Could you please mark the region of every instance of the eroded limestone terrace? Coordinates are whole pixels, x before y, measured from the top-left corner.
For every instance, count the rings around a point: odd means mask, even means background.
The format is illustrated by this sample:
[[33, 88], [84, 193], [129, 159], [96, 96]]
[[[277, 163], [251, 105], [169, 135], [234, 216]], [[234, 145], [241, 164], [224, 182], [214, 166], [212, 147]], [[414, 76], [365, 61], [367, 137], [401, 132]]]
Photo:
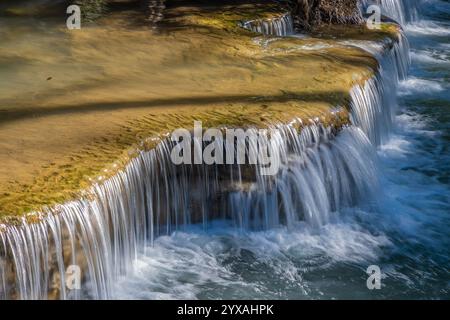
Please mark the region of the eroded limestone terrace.
[[[271, 1], [234, 1], [225, 6], [214, 2], [169, 1], [164, 11], [164, 18], [156, 28], [148, 21], [146, 12], [129, 1], [117, 1], [112, 9], [83, 25], [81, 30], [68, 30], [58, 10], [44, 11], [14, 4], [2, 8], [0, 62], [1, 77], [0, 82], [0, 214], [4, 221], [14, 222], [15, 217], [76, 198], [100, 176], [105, 177], [113, 175], [132, 159], [138, 149], [154, 147], [151, 143], [141, 144], [151, 138], [162, 139], [175, 128], [192, 128], [194, 120], [202, 120], [204, 127], [263, 127], [279, 123], [287, 123], [296, 117], [305, 120], [319, 118], [325, 123], [333, 121], [348, 123], [348, 102], [350, 89], [372, 76], [378, 64], [368, 52], [347, 44], [346, 40], [367, 40], [383, 43], [397, 41], [397, 26], [385, 25], [378, 31], [369, 30], [363, 25], [342, 28], [325, 26], [296, 36], [280, 37], [259, 34], [240, 27], [247, 21], [269, 21], [289, 13], [289, 8]], [[330, 111], [340, 107], [340, 117], [330, 117]]]

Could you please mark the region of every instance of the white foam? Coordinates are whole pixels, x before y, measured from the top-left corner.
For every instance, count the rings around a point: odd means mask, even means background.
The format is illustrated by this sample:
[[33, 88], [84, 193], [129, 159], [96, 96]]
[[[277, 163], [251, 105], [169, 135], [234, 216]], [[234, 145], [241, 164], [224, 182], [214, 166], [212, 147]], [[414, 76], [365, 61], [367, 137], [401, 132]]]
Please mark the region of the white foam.
[[[354, 223], [348, 222], [327, 225], [319, 229], [300, 224], [293, 230], [282, 228], [267, 231], [238, 233], [236, 229], [225, 225], [204, 232], [197, 226], [186, 232], [177, 232], [171, 236], [157, 238], [153, 247], [148, 247], [146, 254], [135, 263], [136, 272], [131, 276], [121, 279], [116, 286], [116, 297], [122, 299], [192, 299], [201, 298], [209, 290], [221, 290], [220, 295], [224, 298], [250, 298], [267, 294], [276, 294], [262, 279], [274, 277], [288, 285], [295, 286], [306, 294], [308, 286], [301, 274], [313, 268], [326, 269], [337, 263], [360, 263], [376, 260], [381, 253], [381, 248], [391, 244], [383, 234], [374, 235]], [[258, 268], [259, 276], [253, 279], [247, 270], [241, 269], [243, 265]], [[237, 264], [241, 265], [240, 269], [233, 268]], [[231, 288], [230, 292], [224, 288]]]
[[417, 63], [436, 64], [450, 64], [450, 62], [444, 54], [439, 54], [434, 52], [424, 51], [412, 51], [410, 55], [412, 59], [412, 61]]
[[443, 91], [444, 89], [443, 85], [437, 81], [435, 81], [413, 77], [409, 77], [409, 78], [405, 80], [400, 82], [399, 87], [399, 94], [403, 96], [415, 94], [430, 94]]
[[387, 228], [401, 233], [404, 241], [411, 241], [426, 244], [438, 250], [442, 250], [445, 245], [445, 237], [437, 236], [442, 232], [441, 228], [446, 222], [446, 216], [440, 213], [447, 213], [449, 209], [450, 199], [447, 186], [439, 182], [432, 176], [423, 173], [422, 170], [436, 168], [436, 161], [446, 161], [441, 159], [444, 154], [434, 154], [435, 150], [423, 149], [422, 144], [427, 141], [434, 141], [438, 147], [441, 140], [441, 132], [437, 130], [429, 130], [431, 123], [417, 114], [409, 113], [403, 113], [396, 117], [397, 129], [388, 142], [380, 148], [378, 153], [380, 157], [383, 175], [380, 177], [383, 187], [382, 201], [379, 210], [381, 217], [379, 221]]

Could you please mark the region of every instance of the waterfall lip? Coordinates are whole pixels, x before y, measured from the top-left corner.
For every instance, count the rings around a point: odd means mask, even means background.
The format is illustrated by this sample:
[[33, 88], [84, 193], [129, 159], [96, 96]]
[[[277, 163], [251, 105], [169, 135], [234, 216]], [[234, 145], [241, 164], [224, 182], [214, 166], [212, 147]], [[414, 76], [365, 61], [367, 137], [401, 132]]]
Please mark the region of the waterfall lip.
[[[111, 126], [106, 126], [105, 130], [99, 130], [94, 134], [101, 136], [103, 141], [90, 140], [82, 141], [78, 143], [74, 143], [69, 139], [65, 139], [59, 135], [55, 135], [55, 139], [62, 141], [61, 146], [67, 148], [60, 154], [52, 155], [49, 151], [53, 150], [43, 149], [50, 144], [46, 142], [40, 144], [44, 147], [41, 152], [38, 144], [34, 144], [29, 148], [24, 151], [28, 154], [36, 152], [39, 153], [38, 157], [31, 157], [37, 161], [25, 161], [25, 159], [18, 159], [17, 163], [15, 162], [10, 165], [12, 174], [15, 175], [19, 172], [25, 172], [24, 177], [18, 176], [18, 183], [13, 182], [16, 179], [9, 179], [4, 172], [8, 171], [3, 168], [0, 187], [6, 191], [0, 202], [0, 216], [7, 216], [11, 215], [20, 216], [32, 210], [40, 210], [44, 204], [50, 205], [73, 199], [73, 195], [76, 195], [79, 190], [89, 186], [92, 181], [88, 181], [88, 177], [95, 177], [105, 167], [109, 166], [110, 163], [117, 161], [121, 166], [130, 159], [123, 153], [135, 144], [140, 137], [144, 136], [150, 132], [157, 132], [167, 129], [156, 123], [154, 131], [153, 128], [146, 126], [141, 129], [135, 130], [127, 125], [126, 131], [121, 129], [120, 134], [128, 135], [130, 138], [125, 139], [125, 144], [120, 143], [115, 143], [116, 139], [109, 135]], [[298, 85], [293, 85], [294, 81], [287, 81], [284, 84], [280, 82], [280, 84], [274, 83], [273, 88], [268, 95], [267, 101], [269, 107], [266, 112], [264, 111], [266, 107], [262, 105], [259, 107], [260, 102], [257, 99], [253, 100], [253, 97], [240, 99], [238, 100], [251, 100], [252, 105], [248, 112], [254, 112], [264, 108], [262, 111], [267, 114], [272, 113], [273, 108], [271, 102], [274, 101], [275, 106], [289, 100], [299, 101], [298, 104], [306, 107], [304, 108], [309, 110], [308, 101], [313, 99], [319, 101], [325, 107], [319, 106], [325, 113], [327, 108], [334, 102], [328, 105], [329, 100], [334, 100], [324, 96], [323, 101], [327, 103], [322, 103], [321, 95], [317, 98], [311, 97], [310, 92], [303, 89], [311, 83], [315, 88], [317, 79], [311, 79], [311, 82], [303, 81], [299, 81], [306, 84], [303, 88]], [[290, 43], [301, 42], [310, 43], [309, 39], [304, 40], [288, 39], [280, 39], [280, 44], [275, 44], [273, 48], [269, 48], [266, 51], [251, 44], [252, 36], [247, 32], [242, 32], [236, 28], [232, 29], [238, 32], [239, 40], [243, 40], [242, 45], [252, 51], [244, 51], [245, 55], [256, 53], [263, 57], [275, 56], [275, 59], [270, 58], [270, 63], [276, 59], [282, 62], [279, 66], [283, 68], [288, 65], [284, 62], [287, 60], [280, 57], [287, 54], [291, 55], [291, 52], [279, 52], [277, 46], [281, 47], [285, 45], [290, 46]], [[347, 70], [355, 70], [355, 74], [363, 74], [366, 78], [372, 74], [371, 67], [375, 65], [372, 62], [372, 58], [367, 55], [362, 55], [356, 50], [350, 48], [341, 50], [339, 47], [339, 56], [348, 55], [355, 56], [361, 63], [350, 65]], [[345, 88], [341, 89], [341, 85], [336, 81], [331, 84], [329, 88], [323, 88], [324, 93], [329, 90], [344, 95], [349, 91], [352, 77], [351, 71], [347, 73], [341, 66], [336, 66], [343, 72], [342, 77], [345, 82]], [[54, 113], [52, 112], [60, 107], [56, 105], [50, 108], [44, 108], [36, 110], [36, 114], [39, 114], [39, 120], [31, 122], [31, 125], [37, 127], [40, 125], [35, 122], [43, 123], [41, 122], [52, 123], [54, 119], [46, 116]], [[28, 118], [33, 112], [26, 111], [16, 118], [15, 110], [9, 113], [8, 109], [6, 119], [11, 116], [12, 121], [21, 120], [14, 124], [14, 128], [23, 124], [22, 119]], [[297, 71], [288, 71], [286, 78], [291, 78], [298, 77], [301, 73], [302, 63], [303, 59], [302, 56], [306, 56], [301, 53], [299, 58], [292, 56], [291, 66], [298, 60], [300, 62], [298, 65], [300, 73], [296, 76]], [[90, 103], [84, 108], [73, 109], [73, 114], [76, 118], [79, 115], [85, 119], [86, 113], [90, 112]], [[182, 119], [183, 113], [178, 114], [182, 107], [177, 107], [174, 112], [166, 117], [161, 115], [162, 120], [166, 123], [165, 118], [169, 118], [175, 120]], [[74, 125], [66, 126], [70, 131], [71, 137], [75, 137], [82, 132], [77, 133], [73, 128], [79, 127], [75, 122]], [[116, 105], [115, 98], [112, 98], [104, 104], [109, 109], [109, 103], [114, 104], [113, 110], [117, 106], [120, 110], [121, 100]], [[265, 92], [261, 90], [252, 90], [258, 99], [264, 100]], [[20, 151], [20, 144], [16, 143], [14, 138], [9, 143], [14, 150]], [[53, 141], [51, 136], [47, 139], [35, 139], [32, 135], [28, 135], [25, 139], [30, 140], [36, 140]], [[144, 123], [141, 119], [136, 117], [132, 121], [137, 124], [141, 128]], [[375, 39], [380, 35], [376, 33], [368, 32], [363, 34]], [[312, 74], [320, 74], [320, 69], [315, 72], [305, 75], [305, 79], [310, 79]], [[286, 106], [291, 110], [289, 117], [296, 111], [289, 107], [295, 105], [289, 102]], [[93, 144], [92, 152], [85, 152], [81, 151], [88, 145], [90, 150]], [[275, 118], [282, 118], [284, 121], [288, 119], [281, 114], [276, 114]], [[101, 149], [111, 149], [114, 151], [101, 154]], [[55, 118], [58, 122], [55, 131], [60, 131], [59, 120], [65, 119]], [[33, 166], [38, 170], [31, 176], [32, 165], [29, 164], [33, 162]], [[104, 120], [99, 122], [99, 126], [109, 122], [110, 118]], [[323, 56], [316, 55], [317, 60], [333, 60], [331, 59], [323, 59]], [[279, 87], [284, 89], [292, 87], [292, 90], [281, 90], [281, 95], [277, 89]], [[273, 73], [269, 69], [262, 68], [263, 73]], [[247, 70], [243, 70], [244, 72], [251, 71], [252, 66], [249, 63]], [[16, 171], [15, 170], [21, 163], [25, 163], [23, 167]], [[273, 85], [268, 81], [264, 80], [259, 83]], [[363, 70], [358, 66], [367, 65], [369, 66]], [[305, 92], [307, 99], [303, 100], [301, 96]], [[312, 66], [316, 69], [316, 65], [320, 65], [313, 61]], [[87, 165], [93, 162], [92, 171]], [[335, 72], [330, 72], [330, 78], [333, 82], [332, 77]], [[230, 47], [230, 51], [235, 52], [235, 47]], [[255, 119], [259, 119], [258, 113], [255, 113]], [[94, 130], [87, 129], [89, 135]], [[214, 97], [214, 94], [207, 94], [208, 97]], [[183, 123], [182, 126], [189, 126], [190, 124]], [[73, 145], [74, 152], [69, 151]], [[236, 19], [232, 17], [234, 26]], [[159, 96], [159, 94], [152, 94], [150, 96]], [[98, 162], [94, 162], [96, 158], [100, 158]], [[34, 194], [30, 196], [30, 188]], [[222, 30], [225, 36], [227, 30]], [[67, 144], [64, 143], [64, 140], [69, 140]], [[69, 110], [73, 104], [69, 103]], [[317, 85], [322, 86], [319, 80]], [[231, 107], [236, 105], [233, 101]], [[129, 117], [134, 116], [128, 112]], [[343, 61], [348, 61], [345, 56]], [[241, 78], [246, 81], [246, 76]], [[331, 52], [333, 56], [337, 52]], [[222, 113], [219, 105], [219, 113]], [[313, 110], [311, 114], [317, 114]], [[9, 161], [5, 164], [9, 167]], [[293, 70], [297, 69], [297, 67], [290, 69]], [[258, 70], [257, 76], [261, 73]], [[280, 103], [277, 102], [280, 96]], [[219, 100], [217, 105], [222, 103]], [[72, 110], [69, 116], [72, 117]], [[302, 114], [302, 109], [298, 111]], [[137, 140], [135, 136], [140, 136]], [[332, 44], [336, 41], [331, 40]], [[161, 116], [158, 112], [157, 117]], [[341, 73], [336, 75], [340, 77]], [[263, 77], [269, 79], [272, 77]], [[254, 86], [254, 80], [251, 85]], [[296, 94], [297, 91], [302, 94]], [[196, 111], [194, 115], [199, 114]], [[176, 123], [182, 121], [173, 121]], [[16, 153], [11, 155], [15, 157]], [[243, 51], [238, 48], [241, 53]], [[338, 70], [334, 68], [330, 70]], [[65, 170], [65, 167], [70, 168]], [[140, 106], [141, 102], [137, 104]], [[63, 155], [67, 157], [62, 158]], [[309, 65], [308, 61], [305, 62]], [[238, 87], [236, 90], [240, 90]], [[198, 102], [192, 102], [196, 104]], [[213, 113], [211, 116], [215, 116]], [[249, 120], [253, 121], [253, 118]], [[40, 156], [42, 153], [43, 157]], [[291, 97], [291, 92], [293, 93]], [[188, 97], [190, 96], [186, 93]], [[116, 134], [116, 132], [111, 133]], [[109, 174], [104, 175], [108, 176]]]
[[[42, 210], [29, 212], [22, 216], [6, 216], [1, 218], [0, 223], [0, 234], [6, 231], [10, 227], [15, 227], [42, 222], [42, 221], [51, 216], [58, 215], [63, 207], [79, 201], [88, 201], [97, 196], [97, 188], [104, 185], [117, 176], [125, 173], [133, 160], [137, 158], [143, 153], [148, 152], [155, 149], [166, 141], [170, 140], [170, 132], [166, 132], [155, 136], [150, 136], [141, 140], [137, 143], [138, 148], [132, 149], [127, 152], [132, 155], [122, 169], [116, 163], [112, 165], [112, 168], [103, 170], [104, 175], [99, 175], [95, 178], [88, 178], [92, 185], [85, 189], [80, 190], [74, 199], [61, 203], [50, 206], [44, 206]], [[289, 126], [300, 132], [306, 128], [312, 126], [322, 126], [340, 131], [343, 127], [350, 125], [347, 119], [348, 115], [349, 107], [336, 106], [329, 109], [328, 115], [323, 115], [319, 117], [307, 118], [294, 117], [292, 120], [285, 123], [267, 123], [267, 129], [275, 129], [281, 126]], [[216, 128], [222, 131], [229, 129], [250, 129], [253, 127], [229, 126], [223, 126]], [[146, 147], [149, 142], [152, 148]], [[332, 119], [327, 119], [327, 116]]]
[[383, 68], [382, 64], [386, 62], [386, 58], [396, 60], [395, 62], [390, 62], [395, 69], [399, 80], [402, 80], [406, 78], [411, 63], [411, 59], [409, 47], [409, 43], [402, 26], [397, 23], [391, 23], [397, 27], [396, 39], [392, 42], [388, 37], [383, 41], [371, 41], [363, 40], [353, 41], [355, 40], [347, 41], [341, 41], [342, 44], [357, 47], [371, 54], [378, 62], [378, 68], [377, 72], [380, 72], [380, 68]]
[[259, 18], [250, 20], [240, 21], [239, 23], [241, 27], [246, 28], [247, 25], [252, 23], [266, 21], [274, 21], [290, 15], [291, 14], [287, 12], [285, 13], [279, 14], [274, 16], [270, 18]]
[[[67, 246], [67, 240], [63, 242], [63, 237], [70, 237], [70, 247], [74, 248], [75, 244], [73, 229], [78, 229], [78, 237], [90, 237], [86, 241], [95, 241], [100, 243], [96, 244], [87, 243], [80, 245], [86, 250], [90, 250], [88, 246], [93, 245], [102, 247], [112, 245], [104, 243], [113, 236], [108, 229], [121, 227], [112, 222], [116, 219], [130, 219], [132, 230], [122, 230], [130, 232], [139, 226], [133, 224], [140, 219], [138, 213], [132, 213], [138, 216], [123, 217], [121, 212], [109, 212], [98, 211], [98, 208], [105, 204], [100, 201], [100, 196], [104, 195], [108, 197], [113, 195], [105, 195], [104, 193], [109, 187], [133, 178], [129, 173], [135, 164], [141, 164], [149, 157], [151, 151], [139, 151], [139, 155], [146, 155], [146, 157], [136, 157], [122, 170], [112, 177], [94, 184], [85, 194], [83, 198], [56, 205], [45, 212], [34, 212], [20, 219], [21, 223], [17, 225], [0, 225], [0, 244], [2, 241], [4, 246], [0, 246], [0, 262], [3, 260], [2, 250], [8, 251], [22, 245], [27, 246], [30, 241], [30, 251], [35, 249], [31, 243], [35, 241], [46, 241], [45, 246], [54, 245], [57, 253], [56, 259], [53, 263], [51, 268], [56, 268], [61, 276], [61, 287], [65, 284], [63, 272], [66, 262], [63, 257], [62, 246]], [[347, 123], [338, 122], [335, 133], [332, 129], [333, 125], [326, 127], [322, 125], [323, 117], [316, 117], [309, 119], [294, 119], [288, 124], [279, 124], [287, 129], [286, 134], [292, 131], [301, 134], [305, 133], [306, 142], [314, 145], [304, 144], [305, 149], [321, 144], [323, 134], [328, 139], [336, 135], [341, 130], [347, 127]], [[100, 252], [106, 260], [99, 266], [93, 267], [91, 261], [86, 261], [89, 277], [95, 277], [97, 272], [106, 272], [110, 274], [105, 281], [111, 281], [111, 276], [119, 271], [98, 271], [118, 265], [122, 266], [120, 274], [124, 273], [133, 257], [126, 257], [120, 256], [116, 263], [109, 261], [108, 252]], [[14, 260], [4, 260], [8, 263], [19, 264], [28, 267], [29, 259], [33, 259], [34, 254], [26, 254], [25, 257], [14, 256], [9, 258]], [[27, 284], [19, 283], [21, 297], [36, 299], [44, 297], [39, 293], [31, 293], [26, 291]], [[330, 115], [338, 120], [342, 116], [347, 117], [347, 108], [337, 107], [331, 110]], [[48, 238], [38, 240], [39, 234], [32, 234], [37, 230], [47, 230], [55, 243], [47, 243]], [[91, 293], [98, 298], [109, 298], [108, 290]], [[28, 275], [17, 275], [22, 282], [22, 276], [33, 282], [34, 274]], [[139, 244], [144, 239], [136, 238], [134, 234], [130, 239], [125, 240], [134, 242], [140, 239]], [[65, 291], [61, 289], [60, 294], [61, 299], [68, 298]], [[81, 252], [87, 260], [89, 254]], [[83, 228], [95, 228], [91, 230], [83, 230]], [[27, 218], [33, 217], [33, 221], [28, 221]], [[2, 272], [2, 264], [0, 263], [0, 272]], [[137, 255], [137, 247], [133, 254]], [[126, 198], [118, 201], [128, 201]], [[107, 250], [101, 248], [96, 250]], [[0, 297], [2, 292], [0, 287]], [[40, 275], [39, 271], [36, 276]], [[8, 287], [7, 292], [11, 289]], [[48, 268], [45, 272], [49, 272]]]
[[274, 17], [268, 18], [264, 18], [242, 21], [238, 23], [238, 26], [244, 29], [267, 36], [276, 36], [281, 37], [288, 36], [294, 34], [294, 28], [292, 15], [289, 11], [284, 13], [275, 15]]
[[[86, 221], [90, 219], [98, 220], [98, 224], [112, 227], [107, 223], [111, 218], [120, 219], [120, 215], [116, 218], [113, 214], [110, 218], [84, 210], [79, 212], [78, 211], [79, 204], [86, 208], [87, 203], [92, 201], [92, 205], [99, 206], [100, 204], [94, 199], [88, 201], [86, 198], [68, 202], [67, 204], [58, 205], [51, 209], [48, 214], [37, 213], [40, 219], [36, 225], [39, 228], [46, 228], [49, 226], [55, 226], [52, 228], [60, 228], [53, 225], [59, 225], [63, 224], [67, 225], [68, 222], [62, 222], [68, 219], [76, 219], [80, 221]], [[310, 119], [294, 119], [290, 122], [291, 126], [300, 125], [301, 127], [299, 132], [304, 132], [306, 128], [311, 128], [311, 132], [319, 133], [320, 127], [316, 124], [320, 124], [322, 119], [318, 116]], [[5, 236], [6, 238], [13, 237], [13, 234], [24, 233], [32, 227], [25, 218], [22, 218], [22, 224], [18, 226], [14, 225], [8, 226], [4, 230], [0, 232], [0, 237]], [[94, 198], [102, 193], [103, 186], [109, 184], [113, 185], [118, 182], [115, 177], [108, 179], [101, 183], [97, 183], [91, 187], [92, 195]], [[338, 118], [341, 112], [347, 113], [347, 109], [336, 107], [329, 113]], [[108, 298], [109, 294], [107, 290], [103, 292], [100, 291], [93, 295], [99, 298]], [[127, 179], [126, 171], [131, 165], [131, 162], [126, 168], [117, 174]], [[320, 224], [323, 218], [318, 218], [319, 220], [315, 221], [313, 216], [308, 216], [307, 219], [313, 219], [312, 224]], [[129, 263], [128, 259], [133, 259], [133, 257], [119, 257], [123, 264]], [[102, 238], [95, 241], [99, 241], [105, 237], [113, 236], [106, 234], [94, 235]], [[104, 263], [114, 265], [116, 263], [109, 261], [110, 257]], [[133, 158], [132, 163], [140, 162], [139, 158]], [[98, 271], [92, 270], [88, 273], [92, 276]], [[313, 140], [318, 145], [322, 144], [320, 140]], [[57, 212], [63, 207], [67, 210], [63, 212]], [[345, 123], [342, 128], [348, 128], [348, 123]], [[104, 281], [111, 281], [110, 275]], [[63, 298], [67, 298], [65, 293], [61, 293]], [[108, 271], [106, 272], [114, 274], [117, 271]], [[134, 220], [140, 217], [128, 217]], [[60, 233], [60, 229], [52, 231]], [[59, 239], [63, 236], [59, 234], [57, 239]], [[32, 297], [37, 298], [40, 296], [33, 296]], [[107, 244], [98, 244], [102, 246]], [[97, 268], [103, 268], [101, 265]], [[331, 130], [332, 137], [334, 135]], [[336, 133], [338, 137], [341, 135]], [[12, 239], [8, 241], [16, 241]], [[127, 268], [125, 265], [123, 268]]]

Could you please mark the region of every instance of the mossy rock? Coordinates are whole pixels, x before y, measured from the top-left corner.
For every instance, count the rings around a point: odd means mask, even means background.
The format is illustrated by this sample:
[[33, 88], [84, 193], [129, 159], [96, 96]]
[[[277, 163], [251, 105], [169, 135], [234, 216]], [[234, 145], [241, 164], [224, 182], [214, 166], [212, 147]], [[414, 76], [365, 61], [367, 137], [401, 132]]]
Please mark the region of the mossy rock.
[[96, 19], [103, 15], [106, 11], [107, 9], [107, 5], [108, 1], [106, 0], [77, 0], [73, 3], [79, 6], [80, 6], [82, 18], [88, 21], [91, 21]]

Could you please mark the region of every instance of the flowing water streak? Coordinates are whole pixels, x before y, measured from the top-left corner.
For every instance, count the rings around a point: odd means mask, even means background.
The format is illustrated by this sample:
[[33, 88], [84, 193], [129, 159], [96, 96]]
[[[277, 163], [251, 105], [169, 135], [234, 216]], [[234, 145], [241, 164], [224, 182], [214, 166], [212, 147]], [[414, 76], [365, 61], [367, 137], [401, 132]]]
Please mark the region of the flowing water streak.
[[[210, 232], [202, 232], [196, 225], [184, 232], [159, 239], [147, 255], [136, 262], [136, 274], [125, 279], [118, 286], [118, 297], [143, 299], [180, 298], [217, 299], [234, 297], [267, 299], [274, 298], [346, 299], [357, 296], [370, 299], [375, 295], [381, 299], [402, 299], [445, 298], [448, 294], [448, 211], [448, 183], [443, 185], [433, 180], [438, 176], [448, 180], [447, 151], [444, 147], [445, 141], [437, 130], [448, 128], [445, 108], [440, 104], [448, 100], [444, 92], [435, 95], [431, 113], [417, 108], [417, 97], [423, 98], [424, 90], [416, 85], [413, 93], [409, 92], [408, 103], [414, 103], [414, 107], [408, 110], [407, 114], [397, 114], [396, 126], [389, 142], [377, 151], [382, 159], [383, 193], [377, 196], [379, 207], [368, 208], [363, 202], [355, 210], [342, 211], [343, 219], [318, 229], [302, 225], [290, 232], [285, 227], [269, 231], [236, 233], [228, 224], [217, 224]], [[359, 281], [353, 286], [355, 276], [372, 263], [379, 264], [386, 274], [385, 285], [390, 288], [377, 293], [369, 292]], [[420, 36], [420, 43], [413, 42], [414, 49], [432, 58], [439, 54], [444, 61], [449, 59], [444, 49], [449, 47], [445, 37], [435, 38]], [[420, 79], [435, 79], [449, 74], [445, 69], [440, 68], [432, 62], [427, 62], [425, 66], [415, 66], [411, 71]], [[440, 10], [432, 13], [441, 15], [439, 19], [432, 19], [433, 23], [446, 21], [441, 12], [450, 12], [449, 2], [435, 0]], [[426, 124], [412, 110], [440, 120]], [[352, 228], [359, 231], [362, 237], [352, 237]], [[437, 150], [427, 150], [429, 145], [438, 146]], [[441, 81], [443, 89], [449, 82]], [[381, 236], [385, 241], [370, 237]], [[426, 72], [419, 67], [428, 67]], [[350, 262], [346, 259], [361, 259]]]
[[407, 77], [410, 61], [409, 45], [406, 37], [401, 30], [397, 41], [393, 41], [389, 40], [382, 44], [376, 42], [366, 41], [353, 41], [343, 42], [344, 44], [356, 46], [371, 53], [378, 61], [379, 65], [379, 69], [375, 77], [366, 81], [363, 85], [354, 87], [351, 91], [351, 117], [352, 123], [360, 127], [366, 134], [374, 145], [379, 145], [383, 143], [387, 140], [392, 127], [397, 105], [397, 89], [399, 81]]
[[[320, 225], [332, 220], [339, 208], [353, 205], [360, 199], [367, 198], [376, 186], [377, 174], [374, 151], [364, 132], [377, 144], [389, 119], [380, 116], [381, 105], [393, 88], [385, 84], [386, 76], [382, 72], [376, 77], [352, 90], [353, 121], [364, 130], [354, 127], [343, 128], [337, 136], [335, 130], [316, 123], [306, 126], [298, 133], [294, 124], [272, 128], [271, 150], [279, 153], [281, 168], [275, 178], [261, 176], [257, 167], [235, 166], [173, 166], [169, 159], [171, 144], [164, 140], [153, 150], [143, 151], [127, 165], [125, 169], [112, 177], [93, 186], [91, 191], [78, 200], [54, 207], [48, 214], [39, 214], [41, 220], [37, 223], [28, 223], [24, 218], [20, 226], [0, 225], [0, 298], [45, 299], [56, 293], [60, 299], [78, 298], [87, 294], [94, 299], [111, 298], [111, 282], [130, 270], [132, 262], [146, 242], [194, 222], [202, 222], [207, 227], [209, 219], [225, 217], [231, 219], [240, 228], [269, 228], [282, 223], [289, 227], [302, 220], [312, 225]], [[405, 76], [406, 45], [399, 43], [381, 61], [381, 67], [395, 79]], [[65, 269], [72, 264], [83, 267], [83, 292], [66, 290]], [[221, 213], [219, 208], [227, 208]]]
[[241, 26], [244, 28], [264, 35], [279, 36], [284, 36], [293, 35], [294, 31], [293, 19], [290, 13], [286, 13], [279, 17], [272, 18], [268, 19], [260, 19], [242, 22]]
[[391, 18], [395, 20], [402, 25], [405, 25], [406, 23], [416, 21], [418, 17], [418, 9], [420, 5], [423, 0], [405, 0], [407, 1], [399, 0], [361, 0], [361, 9], [364, 13], [369, 6], [374, 4], [380, 6], [382, 14]]
[[[271, 128], [270, 151], [278, 152], [281, 169], [275, 177], [261, 176], [257, 167], [232, 165], [223, 167], [202, 165], [196, 166], [174, 166], [169, 158], [172, 143], [165, 140], [152, 150], [142, 152], [121, 172], [92, 188], [92, 192], [81, 199], [57, 206], [47, 215], [41, 215], [41, 221], [35, 224], [24, 221], [20, 226], [3, 226], [0, 239], [2, 260], [0, 291], [2, 298], [44, 299], [57, 293], [61, 299], [78, 298], [88, 290], [91, 297], [100, 299], [111, 297], [111, 282], [120, 275], [126, 274], [146, 242], [162, 234], [166, 234], [194, 222], [202, 222], [206, 226], [211, 218], [230, 218], [239, 228], [253, 228], [266, 229], [282, 224], [292, 226], [299, 221], [305, 221], [313, 225], [320, 225], [329, 221], [340, 206], [353, 204], [376, 186], [377, 175], [373, 151], [369, 142], [362, 131], [355, 127], [344, 128], [335, 138], [336, 130], [313, 122], [298, 133], [293, 124]], [[70, 265], [80, 265], [85, 274], [84, 283], [90, 283], [90, 288], [84, 288], [84, 292], [66, 290], [65, 270]], [[226, 208], [221, 213], [219, 208]], [[222, 199], [215, 198], [219, 194]]]

